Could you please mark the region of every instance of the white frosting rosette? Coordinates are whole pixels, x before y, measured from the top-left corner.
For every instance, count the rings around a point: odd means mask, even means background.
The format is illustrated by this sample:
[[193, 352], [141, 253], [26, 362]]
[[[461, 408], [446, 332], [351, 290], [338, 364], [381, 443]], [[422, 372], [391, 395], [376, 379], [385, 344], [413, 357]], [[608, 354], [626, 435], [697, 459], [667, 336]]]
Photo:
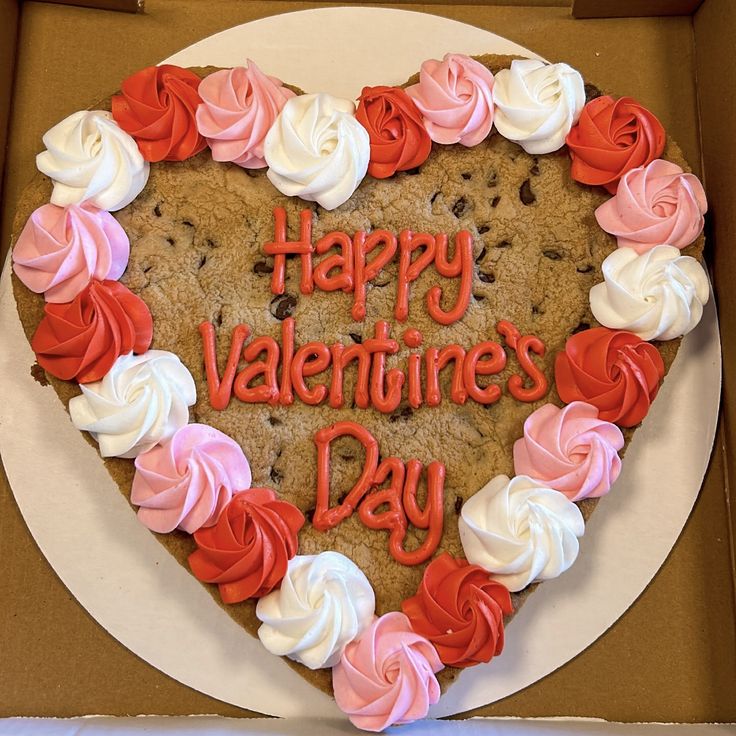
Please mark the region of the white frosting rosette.
[[512, 61], [510, 68], [500, 70], [495, 76], [493, 99], [496, 107], [494, 124], [503, 137], [516, 142], [529, 154], [545, 154], [561, 149], [571, 128], [577, 121], [585, 104], [584, 83], [580, 73], [565, 63], [547, 64], [539, 60], [526, 59]]
[[287, 656], [313, 669], [335, 666], [339, 660], [345, 646], [373, 621], [375, 609], [375, 597], [372, 587], [361, 569], [347, 557], [337, 552], [328, 551], [317, 555], [297, 556], [291, 559], [279, 590], [274, 591], [259, 600], [256, 609], [257, 618], [263, 622], [258, 631], [259, 638], [268, 651], [276, 655]]
[[687, 334], [699, 323], [703, 312], [703, 306], [709, 299], [708, 277], [702, 267], [693, 257], [681, 255], [678, 249], [669, 245], [660, 245], [641, 255], [631, 248], [620, 248], [609, 255], [602, 263], [604, 281], [592, 287], [590, 293], [590, 305], [596, 320], [606, 327], [630, 331], [645, 340], [670, 340]]
[[189, 416], [188, 407], [196, 402], [196, 388], [191, 374], [176, 355], [167, 351], [150, 350], [140, 355], [128, 354], [119, 357], [101, 381], [79, 385], [82, 393], [69, 401], [69, 411], [73, 423], [78, 429], [89, 432], [98, 441], [100, 453], [103, 457], [133, 458], [172, 436], [180, 428], [188, 423]]
[[534, 582], [555, 578], [570, 567], [577, 557], [579, 549], [578, 538], [584, 534], [584, 520], [577, 506], [562, 493], [543, 486], [526, 476], [520, 475], [510, 480], [506, 475], [498, 475], [463, 504], [459, 524], [460, 538], [467, 560], [482, 567], [512, 592], [519, 591]]
[[267, 176], [276, 188], [287, 196], [297, 196], [309, 201], [314, 201], [330, 211], [349, 199], [366, 174], [370, 155], [370, 140], [367, 132], [354, 116], [355, 106], [351, 101], [337, 98], [325, 93], [296, 96], [288, 100], [265, 138], [264, 157], [269, 167]]
[[77, 111], [46, 132], [42, 140], [47, 149], [36, 157], [37, 168], [54, 181], [51, 203], [60, 206], [88, 202], [103, 210], [116, 211], [126, 206], [135, 199], [145, 186], [149, 175], [149, 164], [143, 158], [134, 139], [119, 127], [109, 111]]

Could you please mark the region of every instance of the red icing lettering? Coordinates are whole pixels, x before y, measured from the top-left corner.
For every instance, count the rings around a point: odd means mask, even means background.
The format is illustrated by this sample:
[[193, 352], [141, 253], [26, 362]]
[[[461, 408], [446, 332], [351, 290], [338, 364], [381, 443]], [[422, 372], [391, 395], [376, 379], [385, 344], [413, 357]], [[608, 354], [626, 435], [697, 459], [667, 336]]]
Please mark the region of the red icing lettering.
[[335, 343], [329, 348], [332, 355], [332, 378], [330, 386], [329, 399], [330, 406], [334, 408], [342, 408], [344, 401], [343, 393], [344, 375], [344, 369], [351, 361], [356, 360], [358, 364], [358, 373], [354, 396], [356, 406], [365, 409], [370, 405], [370, 398], [369, 379], [371, 367], [371, 356], [363, 345], [357, 344], [346, 346], [341, 343]]
[[[383, 413], [390, 413], [397, 408], [401, 400], [401, 395], [405, 377], [402, 371], [395, 368], [385, 374], [385, 362], [386, 354], [395, 354], [399, 348], [398, 344], [395, 340], [389, 339], [390, 327], [387, 321], [378, 321], [374, 328], [374, 338], [367, 339], [363, 343], [364, 348], [371, 354], [373, 359], [370, 377], [370, 397], [372, 405]], [[388, 390], [385, 389], [385, 383], [388, 383]]]
[[[403, 230], [399, 236], [399, 264], [397, 282], [397, 295], [394, 313], [395, 317], [398, 321], [403, 322], [408, 318], [409, 285], [418, 278], [421, 273], [435, 259], [436, 245], [436, 238], [426, 233], [414, 233], [409, 230]], [[413, 257], [414, 251], [420, 248], [424, 249], [415, 260]]]
[[532, 381], [532, 386], [524, 389], [524, 379], [518, 374], [512, 375], [507, 382], [509, 393], [519, 401], [528, 402], [536, 401], [544, 397], [548, 390], [548, 381], [544, 374], [533, 361], [530, 354], [532, 352], [541, 357], [545, 354], [545, 345], [538, 337], [531, 335], [522, 336], [517, 328], [509, 321], [503, 320], [497, 324], [497, 330], [505, 339], [508, 346], [513, 349], [522, 368]]
[[463, 348], [454, 343], [440, 350], [431, 347], [425, 352], [426, 378], [426, 401], [428, 406], [438, 406], [441, 401], [441, 393], [439, 383], [439, 373], [451, 360], [455, 361], [453, 371], [453, 375], [451, 383], [451, 400], [458, 404], [464, 404], [467, 398], [463, 377], [463, 365], [466, 353]]
[[[376, 230], [366, 237], [364, 232], [357, 232], [354, 239], [354, 301], [352, 311], [353, 320], [361, 321], [365, 318], [366, 310], [366, 284], [377, 276], [384, 267], [394, 258], [397, 247], [396, 237], [391, 233], [385, 230]], [[384, 246], [372, 261], [367, 262], [367, 256], [379, 245]]]
[[300, 289], [303, 294], [311, 294], [313, 290], [312, 265], [311, 255], [313, 250], [311, 241], [312, 225], [312, 214], [310, 210], [303, 210], [300, 214], [300, 237], [298, 241], [287, 242], [287, 233], [286, 210], [281, 207], [276, 207], [273, 211], [275, 224], [274, 229], [274, 241], [264, 244], [263, 249], [266, 254], [274, 256], [274, 269], [272, 274], [271, 291], [275, 294], [283, 294], [287, 254], [300, 254], [301, 266]]
[[[342, 253], [329, 256], [320, 262], [314, 269], [314, 282], [317, 287], [327, 292], [341, 290], [348, 292], [353, 291], [353, 241], [344, 233], [332, 232], [319, 240], [316, 245], [317, 254], [322, 255], [332, 248], [339, 247]], [[333, 269], [337, 269], [339, 273], [331, 276], [330, 273]]]
[[[417, 499], [418, 481], [423, 468], [421, 461], [412, 459], [406, 465], [397, 457], [388, 457], [378, 464], [378, 443], [367, 429], [353, 422], [339, 422], [329, 427], [318, 431], [315, 436], [317, 451], [317, 495], [312, 525], [321, 532], [336, 526], [358, 509], [359, 518], [368, 528], [389, 531], [389, 550], [394, 559], [404, 565], [417, 565], [429, 559], [439, 545], [443, 528], [445, 466], [435, 460], [427, 467], [427, 498], [424, 508], [420, 508]], [[352, 436], [362, 444], [366, 453], [363, 470], [358, 480], [338, 506], [330, 507], [330, 443], [340, 436]], [[404, 546], [409, 523], [418, 528], [428, 530], [425, 538], [417, 549], [408, 551]], [[390, 479], [386, 488], [369, 491]], [[386, 510], [377, 512], [385, 504]]]
[[301, 401], [309, 405], [317, 405], [323, 402], [327, 395], [327, 387], [323, 384], [319, 384], [312, 389], [307, 388], [304, 378], [316, 375], [329, 367], [331, 360], [331, 354], [329, 349], [324, 343], [316, 342], [310, 342], [300, 347], [295, 354], [291, 366], [291, 379], [295, 392]]
[[473, 272], [472, 247], [472, 238], [469, 232], [464, 230], [457, 234], [455, 240], [455, 252], [452, 260], [448, 261], [448, 235], [442, 234], [436, 237], [437, 247], [435, 259], [435, 266], [440, 275], [451, 278], [460, 275], [461, 279], [458, 295], [455, 305], [446, 313], [440, 306], [442, 291], [439, 286], [432, 287], [426, 294], [428, 312], [431, 317], [440, 324], [448, 325], [460, 319], [466, 311], [470, 300]]
[[223, 377], [220, 380], [217, 365], [215, 338], [215, 328], [210, 322], [204, 322], [199, 325], [199, 331], [203, 341], [203, 350], [209, 397], [211, 406], [217, 410], [224, 410], [228, 406], [240, 356], [244, 343], [248, 336], [250, 331], [246, 325], [238, 325], [233, 331], [231, 339], [231, 345]]
[[[274, 338], [261, 336], [255, 339], [244, 349], [243, 356], [250, 364], [240, 371], [235, 379], [233, 390], [238, 399], [247, 403], [276, 403], [279, 398], [279, 389], [277, 377], [277, 367], [279, 362], [280, 350]], [[262, 374], [264, 378], [264, 384], [250, 388], [250, 382]], [[255, 360], [264, 351], [267, 359], [258, 361]]]
[[[506, 353], [498, 342], [486, 341], [475, 346], [468, 351], [463, 367], [463, 379], [465, 388], [470, 398], [481, 404], [490, 404], [498, 401], [501, 395], [501, 390], [498, 385], [492, 384], [483, 389], [478, 386], [476, 380], [476, 375], [494, 375], [499, 373], [506, 367]], [[491, 358], [480, 359], [487, 354]]]

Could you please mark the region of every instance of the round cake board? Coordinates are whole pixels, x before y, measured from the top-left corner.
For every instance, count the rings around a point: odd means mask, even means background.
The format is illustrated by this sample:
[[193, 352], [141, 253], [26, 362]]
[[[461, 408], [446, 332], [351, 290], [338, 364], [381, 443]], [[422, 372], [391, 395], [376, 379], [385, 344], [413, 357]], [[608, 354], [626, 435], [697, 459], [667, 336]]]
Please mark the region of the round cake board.
[[[0, 283], [0, 446], [9, 481], [24, 518], [41, 551], [77, 600], [109, 633], [145, 661], [175, 679], [215, 698], [258, 712], [285, 717], [339, 714], [333, 700], [313, 687], [236, 625], [195, 578], [175, 561], [137, 519], [91, 446], [74, 427], [52, 388], [40, 386], [29, 374], [34, 358], [17, 317], [10, 279], [10, 263], [6, 263]], [[544, 584], [532, 595], [508, 628], [504, 653], [490, 663], [466, 670], [430, 712], [433, 717], [450, 715], [491, 703], [530, 685], [576, 656], [606, 631], [639, 596], [665, 560], [685, 524], [702, 483], [714, 437], [720, 396], [720, 347], [715, 306], [712, 298], [699, 325], [686, 339], [650, 413], [628, 449], [620, 478], [589, 521], [577, 563], [559, 579]], [[355, 98], [364, 85], [400, 83], [417, 71], [423, 60], [452, 52], [536, 55], [488, 31], [432, 15], [378, 8], [325, 8], [275, 16], [232, 28], [200, 41], [164, 61], [184, 65], [234, 66], [251, 57], [265, 71], [308, 90]]]

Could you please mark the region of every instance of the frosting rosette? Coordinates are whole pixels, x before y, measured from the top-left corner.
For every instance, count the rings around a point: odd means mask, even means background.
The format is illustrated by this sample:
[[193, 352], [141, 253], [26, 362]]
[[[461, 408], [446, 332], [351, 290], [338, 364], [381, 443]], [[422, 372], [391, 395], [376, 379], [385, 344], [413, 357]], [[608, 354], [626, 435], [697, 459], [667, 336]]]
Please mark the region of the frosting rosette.
[[392, 725], [406, 724], [425, 717], [430, 706], [440, 699], [440, 686], [434, 674], [444, 668], [435, 649], [427, 639], [413, 630], [407, 616], [398, 612], [390, 612], [375, 620], [357, 640], [347, 645], [340, 661], [333, 669], [332, 678], [335, 699], [337, 704], [355, 726], [364, 730], [378, 732]]
[[259, 600], [255, 614], [262, 623], [258, 630], [258, 636], [267, 650], [274, 654], [288, 657], [312, 669], [334, 666], [339, 660], [345, 646], [359, 635], [373, 620], [375, 609], [375, 597], [372, 587], [361, 569], [347, 557], [335, 551], [326, 551], [317, 555], [297, 556], [290, 560], [280, 588]]
[[512, 592], [520, 591], [532, 583], [555, 578], [568, 569], [577, 557], [579, 549], [578, 538], [584, 534], [584, 520], [577, 506], [563, 494], [523, 475], [510, 478], [499, 474], [463, 504], [459, 525], [461, 542], [468, 561], [485, 569]]
[[198, 131], [195, 116], [199, 105], [202, 101], [198, 92], [201, 79], [192, 72], [174, 65], [164, 65], [145, 68], [125, 79], [121, 85], [121, 94], [112, 96], [112, 115], [122, 129], [134, 138], [144, 159], [149, 162], [170, 161], [182, 161], [202, 151], [206, 146], [206, 141]]
[[562, 147], [569, 132], [580, 116], [585, 102], [584, 82], [579, 72], [564, 63], [548, 64], [538, 60], [524, 59], [512, 61], [510, 68], [500, 70], [496, 75], [493, 90], [493, 100], [496, 106], [495, 117], [495, 127], [503, 137], [516, 142], [529, 154], [546, 154], [557, 150]]
[[614, 251], [602, 263], [604, 281], [591, 287], [590, 304], [595, 319], [606, 327], [630, 331], [645, 340], [670, 340], [687, 334], [698, 324], [709, 297], [709, 286], [707, 276], [702, 266], [692, 257], [682, 255], [677, 248], [667, 245], [658, 245], [639, 256], [634, 249], [625, 248]]
[[189, 556], [188, 561], [193, 574], [200, 580], [217, 584], [223, 603], [234, 603], [268, 594], [279, 584], [287, 571], [289, 559], [294, 557], [298, 548], [298, 533], [304, 523], [304, 517], [297, 507], [289, 502], [278, 500], [274, 491], [264, 488], [253, 488], [234, 494], [214, 526], [204, 527], [193, 533], [198, 549]]
[[657, 348], [630, 332], [608, 330], [604, 326], [576, 333], [567, 340], [564, 351], [558, 353], [555, 360], [555, 378], [557, 390], [561, 400], [567, 403], [580, 401], [590, 403], [598, 409], [600, 419], [625, 427], [635, 426], [645, 417], [658, 391], [665, 372], [663, 360]]
[[402, 610], [409, 619], [413, 630], [425, 637], [434, 645], [443, 664], [462, 668], [489, 661], [502, 652], [504, 641], [504, 615], [512, 614], [513, 608], [508, 590], [500, 583], [491, 579], [487, 571], [460, 558], [454, 558], [445, 552], [430, 562], [426, 568], [416, 595], [402, 602]]
[[598, 409], [594, 406], [585, 402], [575, 401], [562, 408], [547, 403], [530, 415], [525, 422], [523, 437], [515, 442], [513, 450], [515, 471], [517, 475], [526, 475], [555, 490], [562, 492], [572, 501], [600, 497], [608, 492], [620, 473], [621, 461], [618, 452], [624, 445], [623, 434], [615, 424], [600, 419]]
[[629, 97], [623, 97], [616, 100], [610, 96], [605, 95], [592, 100], [584, 107], [578, 123], [570, 132], [566, 141], [570, 152], [572, 178], [584, 184], [603, 186], [610, 194], [615, 194], [620, 178], [631, 169], [644, 166], [661, 156], [667, 137], [659, 120], [648, 110]]
[[468, 147], [475, 146], [486, 138], [490, 132], [494, 118], [494, 109], [492, 93], [494, 82], [493, 74], [481, 63], [465, 55], [449, 53], [441, 61], [434, 59], [423, 61], [420, 71], [418, 83], [407, 88], [406, 92], [414, 101], [424, 120], [424, 125], [431, 139], [439, 144], [450, 144], [459, 143]]
[[128, 264], [130, 246], [127, 234], [111, 214], [88, 204], [60, 207], [47, 203], [34, 211], [18, 237], [13, 250], [13, 270], [25, 286], [35, 293], [43, 293], [47, 302], [59, 303], [72, 301], [92, 280], [118, 280]]
[[376, 86], [377, 87], [363, 87], [356, 112], [356, 119], [368, 132], [370, 140], [370, 160], [367, 173], [376, 178], [387, 178], [397, 172], [417, 167], [427, 159], [431, 149], [431, 139], [425, 128], [419, 111], [407, 92], [398, 87]]
[[631, 246], [639, 255], [657, 245], [666, 244], [682, 249], [695, 241], [702, 231], [704, 224], [704, 215], [707, 211], [707, 200], [701, 183], [695, 175], [685, 172], [676, 164], [657, 158], [647, 165], [630, 170], [619, 180], [616, 195], [598, 207], [595, 212], [596, 221], [604, 231], [617, 237], [618, 248]]
[[150, 346], [153, 329], [152, 317], [146, 303], [118, 281], [93, 281], [70, 302], [61, 304], [47, 303], [44, 310], [45, 314], [30, 342], [38, 363], [50, 374], [63, 380], [76, 380], [80, 383], [89, 383], [101, 380], [121, 355], [132, 352], [139, 354], [145, 352]]
[[194, 423], [183, 426], [167, 441], [137, 456], [135, 460], [136, 470], [131, 489], [130, 502], [138, 507], [138, 518], [147, 528], [159, 533], [168, 533], [177, 528], [190, 534], [203, 527], [209, 527], [216, 523], [222, 511], [236, 491], [248, 489], [251, 483], [251, 470], [240, 446], [226, 434], [206, 425]]
[[370, 141], [368, 133], [354, 116], [355, 106], [351, 101], [337, 98], [325, 93], [295, 96], [287, 101], [265, 139], [264, 154], [268, 167], [267, 176], [274, 186], [286, 196], [296, 196], [308, 201], [314, 201], [329, 211], [349, 200], [366, 174], [370, 157]]
[[126, 354], [119, 357], [101, 381], [80, 386], [82, 394], [71, 399], [68, 408], [73, 423], [77, 429], [89, 432], [98, 443], [101, 457], [133, 458], [172, 436], [180, 428], [188, 423], [189, 413], [187, 408], [196, 402], [196, 388], [192, 376], [177, 356], [167, 351], [149, 350], [141, 355]]
[[253, 61], [248, 60], [247, 66], [220, 70], [209, 75], [203, 79], [198, 89], [202, 102], [196, 110], [196, 121], [198, 130], [205, 138], [215, 161], [234, 163], [244, 168], [252, 169], [265, 167], [264, 148], [265, 137], [286, 101], [295, 94], [278, 79], [264, 74]]
[[62, 206], [86, 202], [103, 210], [116, 211], [128, 205], [138, 196], [145, 186], [149, 175], [149, 165], [143, 158], [134, 140], [118, 126], [108, 111], [79, 111], [66, 118], [45, 133], [42, 140], [46, 150], [36, 156], [37, 169], [52, 179], [54, 184], [50, 200], [53, 205]]

